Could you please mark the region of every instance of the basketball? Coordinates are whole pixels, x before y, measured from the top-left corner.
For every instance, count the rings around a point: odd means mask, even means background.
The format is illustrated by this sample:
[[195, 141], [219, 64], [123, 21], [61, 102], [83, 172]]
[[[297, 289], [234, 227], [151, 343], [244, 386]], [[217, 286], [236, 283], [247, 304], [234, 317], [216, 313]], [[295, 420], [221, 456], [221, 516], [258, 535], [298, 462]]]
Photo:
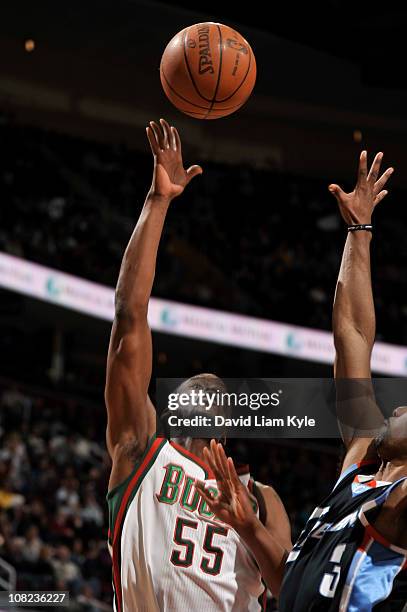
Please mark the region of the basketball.
[[247, 100], [251, 94], [256, 80], [256, 63], [254, 54], [248, 42], [236, 31], [230, 27], [219, 23], [207, 22], [187, 27], [174, 36], [165, 49], [160, 63], [160, 77], [165, 94], [174, 106], [183, 113], [199, 119], [216, 119], [229, 115], [239, 109]]

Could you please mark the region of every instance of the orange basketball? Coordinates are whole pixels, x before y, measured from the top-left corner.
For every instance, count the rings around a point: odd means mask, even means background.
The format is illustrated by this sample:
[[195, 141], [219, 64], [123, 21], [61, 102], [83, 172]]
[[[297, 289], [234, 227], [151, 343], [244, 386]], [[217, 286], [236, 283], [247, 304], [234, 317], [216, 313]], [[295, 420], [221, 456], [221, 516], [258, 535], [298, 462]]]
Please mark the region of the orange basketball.
[[249, 43], [237, 32], [228, 26], [211, 22], [194, 24], [182, 30], [169, 42], [162, 56], [160, 67], [160, 77], [163, 88], [170, 101], [181, 111], [193, 117], [201, 119], [216, 119], [233, 113], [244, 104], [252, 92], [256, 78], [256, 61]]

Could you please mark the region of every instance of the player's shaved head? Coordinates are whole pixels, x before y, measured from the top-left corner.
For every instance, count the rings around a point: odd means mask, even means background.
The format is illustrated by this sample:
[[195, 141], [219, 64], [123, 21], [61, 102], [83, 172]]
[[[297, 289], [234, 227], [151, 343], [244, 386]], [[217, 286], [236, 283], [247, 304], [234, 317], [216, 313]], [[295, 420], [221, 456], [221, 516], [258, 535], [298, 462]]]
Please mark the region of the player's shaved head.
[[[228, 407], [221, 401], [222, 395], [227, 393], [227, 388], [223, 380], [214, 374], [210, 373], [202, 373], [187, 379], [177, 387], [176, 393], [183, 394], [191, 394], [191, 398], [193, 392], [198, 393], [203, 397], [202, 402], [199, 406], [192, 404], [186, 406], [181, 409], [183, 413], [201, 412], [205, 411], [210, 415], [225, 415], [225, 411], [228, 412]], [[208, 410], [208, 396], [213, 396], [215, 399]]]
[[[191, 399], [190, 403], [184, 403], [177, 411], [178, 416], [191, 417], [198, 415], [207, 416], [219, 415], [229, 417], [232, 412], [232, 407], [228, 398], [228, 393], [226, 385], [223, 380], [214, 374], [210, 373], [201, 373], [185, 380], [177, 388], [175, 393], [183, 396], [190, 395]], [[185, 447], [190, 446], [192, 438], [182, 438], [178, 437], [173, 439]], [[226, 439], [226, 431], [221, 433], [220, 438]]]

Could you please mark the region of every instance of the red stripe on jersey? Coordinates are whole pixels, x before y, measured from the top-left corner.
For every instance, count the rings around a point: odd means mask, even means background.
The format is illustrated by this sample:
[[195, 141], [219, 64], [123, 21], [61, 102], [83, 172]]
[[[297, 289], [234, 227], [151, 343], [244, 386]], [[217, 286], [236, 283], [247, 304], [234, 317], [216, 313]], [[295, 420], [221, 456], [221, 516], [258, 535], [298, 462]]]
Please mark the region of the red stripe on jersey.
[[366, 551], [367, 545], [371, 540], [372, 539], [371, 535], [367, 532], [367, 529], [365, 529], [365, 531], [363, 539], [361, 543], [358, 548], [358, 551], [362, 552], [362, 553]]
[[128, 500], [134, 487], [157, 449], [163, 443], [163, 438], [157, 438], [153, 443], [128, 485], [122, 500], [116, 520], [113, 539], [113, 549], [112, 553], [113, 569], [113, 575], [115, 590], [117, 601], [117, 612], [122, 612], [122, 603], [121, 580], [118, 558], [118, 546], [120, 543], [120, 539], [118, 535], [120, 531], [124, 512], [126, 508]]

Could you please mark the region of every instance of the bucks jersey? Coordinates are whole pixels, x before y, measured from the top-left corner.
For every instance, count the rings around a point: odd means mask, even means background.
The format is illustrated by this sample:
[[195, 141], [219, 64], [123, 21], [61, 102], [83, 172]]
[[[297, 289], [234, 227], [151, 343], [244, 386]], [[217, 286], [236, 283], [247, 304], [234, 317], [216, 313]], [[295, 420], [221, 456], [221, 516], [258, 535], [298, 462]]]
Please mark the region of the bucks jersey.
[[[206, 480], [210, 489], [217, 494], [215, 477], [200, 459], [177, 444], [162, 438], [153, 438], [139, 464], [125, 482], [108, 493], [110, 531], [109, 540], [113, 562], [114, 603], [116, 612], [151, 612], [171, 610], [182, 612], [197, 611], [201, 612], [258, 611], [261, 607], [258, 601], [264, 590], [258, 568], [252, 556], [233, 529], [216, 519], [194, 486], [194, 479]], [[248, 485], [248, 473], [241, 481]]]
[[405, 478], [392, 483], [377, 481], [367, 473], [370, 468], [365, 464], [355, 464], [343, 473], [332, 492], [319, 507], [315, 509], [288, 558], [285, 575], [280, 595], [280, 612], [370, 612], [401, 612], [407, 602], [407, 592], [406, 567], [407, 551], [390, 543], [376, 531], [372, 524], [389, 495]]

